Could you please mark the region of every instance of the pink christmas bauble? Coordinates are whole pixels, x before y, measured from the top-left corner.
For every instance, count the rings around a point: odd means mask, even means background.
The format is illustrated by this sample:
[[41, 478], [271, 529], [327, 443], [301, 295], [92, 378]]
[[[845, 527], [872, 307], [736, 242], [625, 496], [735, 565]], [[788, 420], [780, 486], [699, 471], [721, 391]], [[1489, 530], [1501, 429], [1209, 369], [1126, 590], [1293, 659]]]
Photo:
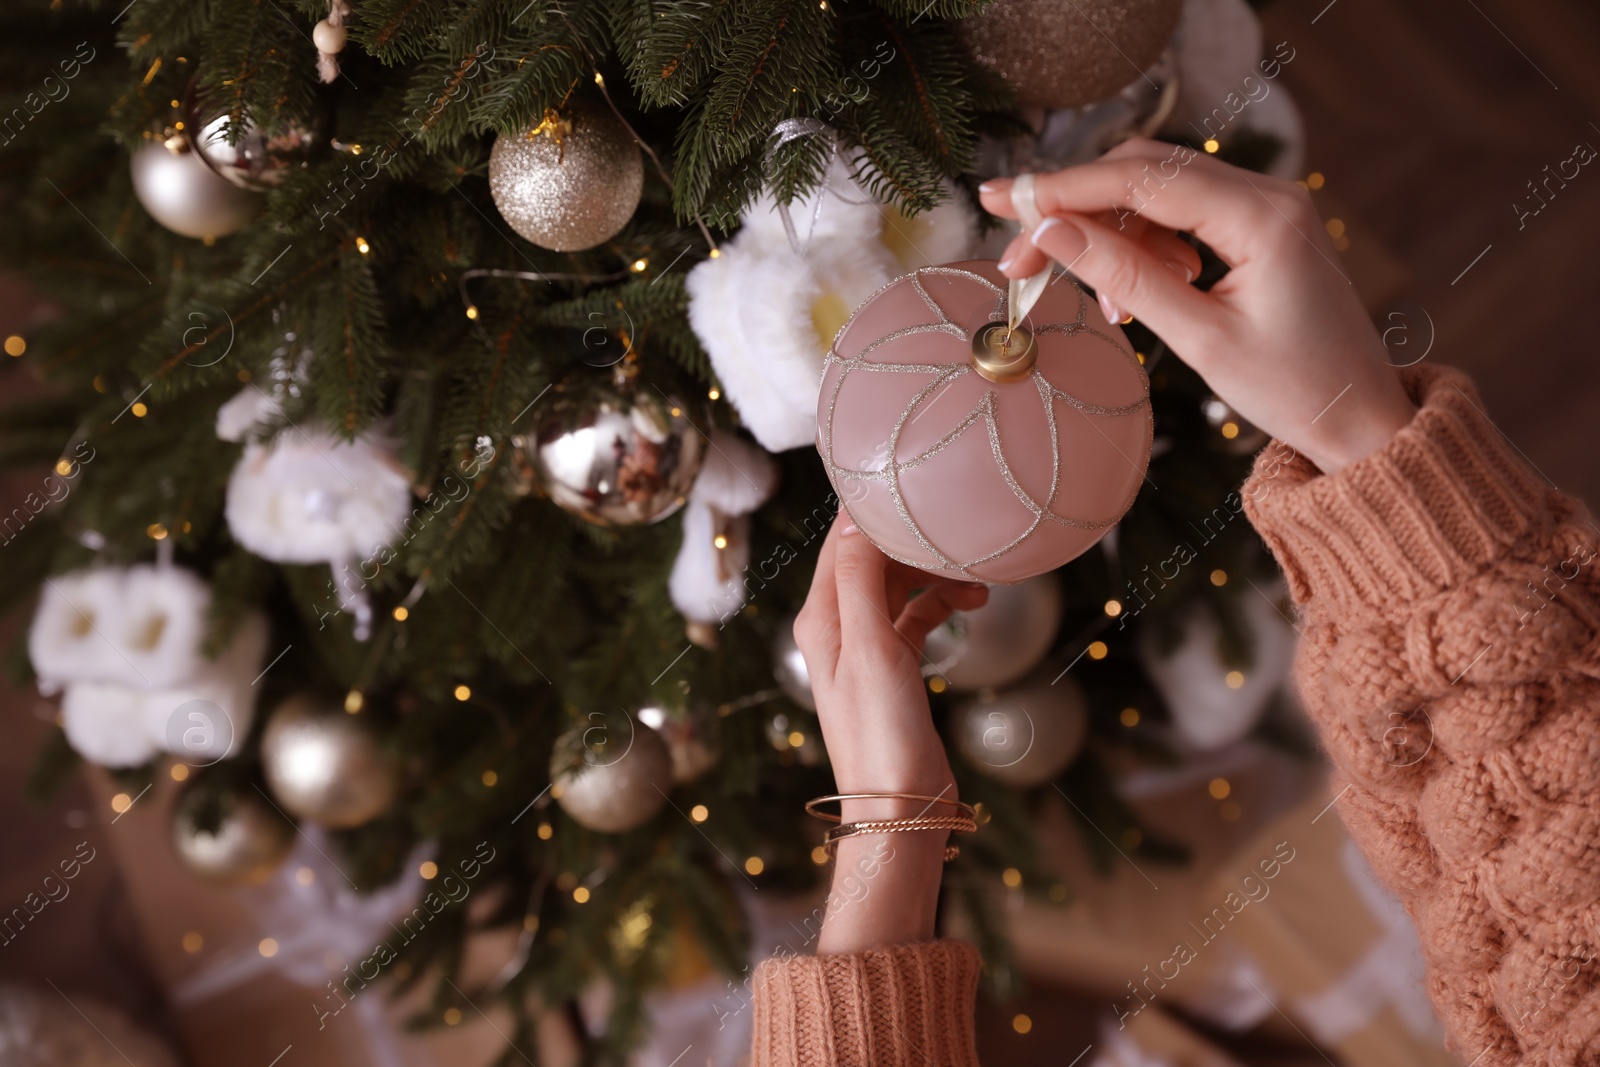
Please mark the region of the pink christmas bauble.
[[1127, 512], [1144, 477], [1153, 436], [1147, 377], [1127, 341], [1069, 276], [1058, 275], [1012, 337], [1006, 338], [1007, 282], [992, 261], [968, 261], [918, 270], [889, 284], [861, 305], [839, 333], [827, 358], [819, 399], [817, 444], [836, 492], [853, 522], [888, 556], [935, 574], [1009, 584], [1052, 570], [1086, 551]]

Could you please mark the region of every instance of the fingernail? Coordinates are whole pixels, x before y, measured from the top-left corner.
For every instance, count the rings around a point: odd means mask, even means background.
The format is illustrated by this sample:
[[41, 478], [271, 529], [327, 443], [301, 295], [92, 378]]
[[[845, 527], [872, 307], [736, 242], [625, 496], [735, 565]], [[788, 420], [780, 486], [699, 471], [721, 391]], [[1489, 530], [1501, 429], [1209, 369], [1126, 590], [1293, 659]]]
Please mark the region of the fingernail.
[[1098, 296], [1099, 306], [1109, 323], [1118, 324], [1126, 317], [1119, 307], [1102, 291]]
[[1168, 260], [1164, 263], [1169, 269], [1184, 277], [1186, 284], [1193, 282], [1195, 276], [1194, 273], [1187, 265], [1175, 260]]
[[1012, 179], [1006, 178], [996, 178], [981, 183], [978, 188], [981, 194], [996, 194], [1005, 192], [1011, 185]]
[[1011, 265], [1015, 262], [1015, 258], [1007, 258], [998, 262], [997, 267], [1002, 273], [1008, 270]]
[[1059, 218], [1051, 217], [1043, 220], [1030, 236], [1032, 243], [1044, 251], [1064, 267], [1070, 268], [1087, 249], [1088, 243], [1081, 230]]
[[1010, 183], [1010, 198], [1018, 219], [1026, 230], [1035, 230], [1041, 223], [1043, 217], [1036, 204], [1035, 189], [1035, 177], [1031, 172], [1020, 176]]
[[847, 523], [840, 531], [842, 537], [847, 537], [855, 535], [859, 532], [857, 525], [853, 523]]

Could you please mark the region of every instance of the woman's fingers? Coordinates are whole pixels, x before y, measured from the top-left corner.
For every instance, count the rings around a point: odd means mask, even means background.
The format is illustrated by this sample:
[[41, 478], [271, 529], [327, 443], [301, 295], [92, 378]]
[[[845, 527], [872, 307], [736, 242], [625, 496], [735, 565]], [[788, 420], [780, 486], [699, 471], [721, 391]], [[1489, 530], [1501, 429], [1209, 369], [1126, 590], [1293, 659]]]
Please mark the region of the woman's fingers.
[[927, 634], [935, 627], [947, 620], [954, 611], [972, 611], [986, 604], [989, 594], [987, 586], [946, 580], [929, 588], [907, 603], [895, 623], [895, 628], [915, 649], [921, 656]]
[[1118, 308], [1137, 317], [1180, 352], [1189, 348], [1185, 342], [1197, 329], [1214, 324], [1224, 311], [1216, 301], [1190, 285], [1190, 265], [1161, 257], [1107, 225], [1081, 215], [1047, 219], [1033, 235], [1037, 246], [1059, 262], [1073, 264], [1071, 272]]
[[[1202, 264], [1198, 253], [1192, 245], [1167, 228], [1149, 223], [1143, 219], [1132, 220], [1126, 227], [1118, 226], [1114, 215], [1105, 213], [1087, 216], [1103, 225], [1121, 232], [1139, 247], [1183, 277], [1186, 284], [1198, 276]], [[1025, 233], [1019, 235], [1006, 250], [999, 264], [1001, 271], [1009, 277], [1026, 277], [1043, 269], [1049, 261], [1045, 251], [1039, 248], [1033, 240], [1034, 234]], [[1076, 263], [1061, 262], [1062, 266], [1076, 271]]]
[[794, 623], [794, 635], [796, 643], [805, 658], [808, 672], [814, 678], [831, 678], [835, 671], [841, 645], [837, 585], [835, 570], [842, 528], [851, 524], [847, 513], [840, 511], [823, 542], [807, 598]]
[[841, 644], [872, 647], [872, 640], [885, 636], [893, 627], [893, 616], [889, 610], [887, 580], [890, 560], [850, 523], [843, 529], [837, 519], [830, 539], [836, 538], [836, 556], [833, 566]]
[[[1142, 216], [1171, 230], [1193, 232], [1235, 266], [1248, 259], [1263, 221], [1297, 199], [1296, 187], [1262, 175], [1252, 178], [1186, 146], [1130, 142], [1124, 153], [1105, 157], [1095, 162], [1035, 177], [1032, 201], [1041, 216], [1114, 212], [1120, 222]], [[984, 208], [1003, 217], [1017, 218], [1009, 179], [987, 182], [980, 190]]]

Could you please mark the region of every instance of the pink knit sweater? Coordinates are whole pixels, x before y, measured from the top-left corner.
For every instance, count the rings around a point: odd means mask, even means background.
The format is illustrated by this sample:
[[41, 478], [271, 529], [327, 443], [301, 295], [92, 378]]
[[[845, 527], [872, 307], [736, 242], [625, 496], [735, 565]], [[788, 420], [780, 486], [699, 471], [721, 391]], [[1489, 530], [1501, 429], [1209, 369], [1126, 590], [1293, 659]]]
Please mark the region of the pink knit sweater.
[[[1331, 477], [1276, 445], [1264, 452], [1244, 490], [1247, 513], [1280, 562], [1300, 611], [1296, 680], [1303, 701], [1335, 766], [1336, 808], [1380, 878], [1402, 899], [1417, 925], [1428, 966], [1428, 989], [1454, 1052], [1474, 1067], [1600, 1064], [1600, 723], [1600, 577], [1600, 531], [1582, 506], [1532, 471], [1488, 419], [1468, 379], [1446, 368], [1416, 368], [1405, 375], [1419, 414], [1387, 447]], [[757, 971], [754, 1067], [976, 1065], [970, 1020], [979, 959], [966, 944], [936, 942], [850, 956], [769, 961]]]

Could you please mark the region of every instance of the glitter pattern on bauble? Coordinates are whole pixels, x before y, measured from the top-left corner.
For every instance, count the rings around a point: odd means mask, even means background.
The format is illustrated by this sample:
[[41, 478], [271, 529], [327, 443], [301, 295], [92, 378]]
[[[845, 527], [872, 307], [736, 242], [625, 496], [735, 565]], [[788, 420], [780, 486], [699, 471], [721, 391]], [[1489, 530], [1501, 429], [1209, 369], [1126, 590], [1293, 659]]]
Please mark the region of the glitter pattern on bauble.
[[535, 244], [554, 251], [569, 252], [591, 248], [611, 238], [625, 226], [637, 208], [643, 184], [643, 161], [640, 149], [625, 125], [606, 106], [585, 100], [573, 100], [557, 116], [552, 110], [542, 123], [514, 135], [498, 135], [492, 150], [489, 169], [492, 198], [503, 217], [520, 235]]
[[592, 719], [569, 730], [556, 741], [550, 767], [558, 804], [573, 819], [590, 830], [618, 834], [644, 824], [662, 808], [673, 785], [672, 755], [659, 733], [629, 716], [605, 716], [603, 721]]
[[998, 0], [981, 14], [959, 22], [959, 31], [977, 60], [1003, 77], [1012, 86], [1021, 105], [1049, 109], [1071, 108], [1103, 100], [1135, 80], [1157, 59], [1176, 27], [1183, 0], [1079, 0], [1065, 5], [1055, 0]]

